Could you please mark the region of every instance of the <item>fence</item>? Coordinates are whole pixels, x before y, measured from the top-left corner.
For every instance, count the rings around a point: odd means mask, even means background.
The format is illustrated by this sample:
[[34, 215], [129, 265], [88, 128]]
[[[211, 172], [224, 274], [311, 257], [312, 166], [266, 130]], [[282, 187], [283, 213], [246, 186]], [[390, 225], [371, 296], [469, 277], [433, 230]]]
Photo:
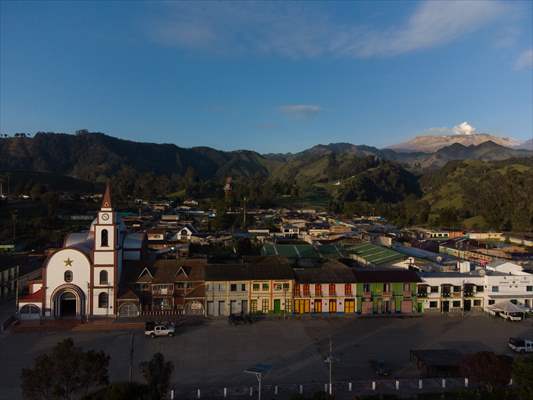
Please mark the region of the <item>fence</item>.
[[[449, 378], [425, 378], [373, 380], [364, 380], [336, 382], [332, 383], [332, 392], [337, 399], [351, 398], [355, 395], [390, 394], [398, 394], [435, 393], [458, 390], [472, 386], [467, 378]], [[189, 400], [236, 398], [245, 399], [258, 398], [257, 385], [253, 386], [215, 387], [175, 387], [171, 393], [171, 398], [178, 399], [191, 399]], [[300, 394], [310, 398], [316, 392], [328, 392], [328, 383], [315, 383], [289, 384], [262, 384], [261, 399], [284, 399], [296, 394]]]

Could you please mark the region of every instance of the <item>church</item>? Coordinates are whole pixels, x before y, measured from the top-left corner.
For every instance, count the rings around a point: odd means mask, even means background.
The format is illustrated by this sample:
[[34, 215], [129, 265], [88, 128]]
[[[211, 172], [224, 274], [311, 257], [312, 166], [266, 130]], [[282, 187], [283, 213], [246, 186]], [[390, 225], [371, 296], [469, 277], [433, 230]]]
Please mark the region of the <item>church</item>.
[[52, 318], [71, 318], [86, 319], [94, 317], [114, 317], [118, 314], [117, 306], [122, 272], [129, 262], [139, 262], [143, 258], [146, 247], [145, 233], [128, 233], [126, 228], [119, 215], [113, 208], [111, 200], [111, 191], [109, 183], [104, 193], [101, 206], [88, 231], [70, 234], [65, 238], [63, 246], [48, 257], [43, 266], [41, 280], [31, 282], [28, 295], [18, 299], [18, 314], [25, 319]]

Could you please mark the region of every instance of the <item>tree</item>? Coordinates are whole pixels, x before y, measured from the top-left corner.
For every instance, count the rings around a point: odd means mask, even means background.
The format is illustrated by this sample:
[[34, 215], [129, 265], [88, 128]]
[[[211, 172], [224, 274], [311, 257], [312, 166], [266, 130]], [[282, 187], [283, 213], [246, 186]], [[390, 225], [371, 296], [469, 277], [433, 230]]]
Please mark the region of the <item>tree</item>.
[[153, 357], [150, 361], [143, 362], [140, 366], [142, 374], [146, 381], [151, 400], [159, 400], [164, 399], [169, 390], [170, 379], [174, 369], [173, 363], [169, 361], [165, 361], [163, 354], [159, 353], [155, 353]]
[[495, 387], [508, 385], [511, 375], [512, 358], [505, 356], [496, 354], [492, 352], [479, 352], [467, 356], [460, 362], [460, 370], [462, 375], [484, 386], [488, 392], [492, 392]]
[[80, 348], [74, 346], [74, 342], [69, 338], [58, 343], [52, 350], [50, 354], [45, 354], [36, 358], [33, 368], [23, 369], [21, 374], [22, 382], [21, 386], [25, 400], [54, 400], [58, 399], [67, 400], [73, 399], [78, 394], [88, 392], [89, 388], [100, 386], [108, 383], [108, 376], [109, 356], [102, 352], [89, 351], [85, 352]]
[[518, 390], [522, 399], [533, 399], [533, 356], [529, 356], [522, 358], [518, 358], [514, 361], [512, 369], [512, 375], [514, 380], [518, 387]]

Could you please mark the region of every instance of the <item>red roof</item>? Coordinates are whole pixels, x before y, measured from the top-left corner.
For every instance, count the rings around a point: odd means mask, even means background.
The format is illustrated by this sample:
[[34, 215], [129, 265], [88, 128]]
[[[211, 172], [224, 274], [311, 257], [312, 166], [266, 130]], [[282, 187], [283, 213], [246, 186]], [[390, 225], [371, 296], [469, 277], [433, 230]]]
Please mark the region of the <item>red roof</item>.
[[19, 302], [41, 302], [43, 297], [43, 290], [42, 288], [33, 293], [18, 299]]

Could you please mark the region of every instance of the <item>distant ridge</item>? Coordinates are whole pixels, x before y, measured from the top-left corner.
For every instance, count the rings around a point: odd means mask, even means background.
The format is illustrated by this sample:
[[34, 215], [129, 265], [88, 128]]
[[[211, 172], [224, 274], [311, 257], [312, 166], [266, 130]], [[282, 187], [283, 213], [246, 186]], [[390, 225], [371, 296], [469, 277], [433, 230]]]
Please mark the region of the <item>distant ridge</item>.
[[396, 151], [413, 152], [435, 152], [445, 147], [455, 144], [460, 144], [465, 146], [478, 145], [490, 141], [502, 146], [512, 148], [520, 145], [520, 142], [514, 139], [506, 137], [500, 137], [485, 133], [473, 133], [471, 134], [435, 135], [426, 135], [418, 136], [413, 139], [406, 142], [390, 146], [389, 148]]

